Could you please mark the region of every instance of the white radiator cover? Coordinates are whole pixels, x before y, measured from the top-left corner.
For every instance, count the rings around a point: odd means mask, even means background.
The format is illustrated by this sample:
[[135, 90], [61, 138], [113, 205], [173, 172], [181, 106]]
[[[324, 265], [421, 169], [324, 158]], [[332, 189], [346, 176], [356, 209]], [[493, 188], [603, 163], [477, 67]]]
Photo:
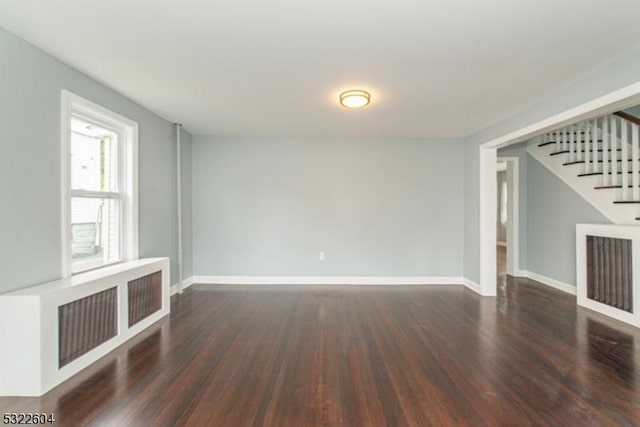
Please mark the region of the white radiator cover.
[[[170, 313], [170, 281], [169, 258], [150, 258], [123, 263], [44, 284], [23, 289], [0, 295], [0, 340], [2, 347], [0, 354], [0, 396], [40, 396], [96, 361], [126, 341]], [[108, 289], [117, 287], [118, 299], [117, 308], [118, 332], [116, 336], [60, 368], [59, 363], [59, 342], [58, 307], [68, 303]], [[162, 270], [162, 308], [129, 328], [127, 286], [129, 281]]]
[[[613, 225], [607, 224], [576, 224], [576, 250], [577, 304], [618, 320], [619, 320], [640, 328], [640, 270], [636, 271], [634, 267], [640, 265], [640, 226]], [[596, 236], [631, 240], [632, 262], [632, 313], [628, 312], [588, 298], [587, 281], [587, 236]]]

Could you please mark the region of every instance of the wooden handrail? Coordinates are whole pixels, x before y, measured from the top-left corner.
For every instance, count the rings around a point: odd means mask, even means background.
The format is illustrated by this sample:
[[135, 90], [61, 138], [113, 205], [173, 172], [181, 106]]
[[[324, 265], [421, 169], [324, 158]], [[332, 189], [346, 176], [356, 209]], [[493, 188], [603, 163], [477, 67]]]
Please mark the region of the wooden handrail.
[[614, 112], [613, 114], [626, 120], [637, 125], [640, 125], [640, 118], [637, 117], [628, 113], [621, 111], [617, 111], [619, 112]]

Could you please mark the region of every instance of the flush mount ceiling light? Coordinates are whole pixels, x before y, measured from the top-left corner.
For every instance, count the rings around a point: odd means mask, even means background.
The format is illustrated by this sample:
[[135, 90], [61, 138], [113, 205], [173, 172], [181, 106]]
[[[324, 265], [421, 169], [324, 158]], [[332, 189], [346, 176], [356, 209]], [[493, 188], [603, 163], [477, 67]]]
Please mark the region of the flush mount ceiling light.
[[370, 95], [368, 92], [361, 90], [350, 90], [340, 94], [340, 104], [347, 108], [354, 109], [364, 107], [370, 103]]

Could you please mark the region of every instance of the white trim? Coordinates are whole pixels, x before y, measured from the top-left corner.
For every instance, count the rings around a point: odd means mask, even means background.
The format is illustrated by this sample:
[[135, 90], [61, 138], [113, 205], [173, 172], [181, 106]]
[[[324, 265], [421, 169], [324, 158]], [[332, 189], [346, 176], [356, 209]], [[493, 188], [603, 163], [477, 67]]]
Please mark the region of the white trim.
[[[479, 234], [481, 242], [489, 240], [492, 241], [492, 249], [487, 251], [481, 251], [479, 255], [480, 267], [480, 294], [486, 296], [495, 296], [497, 292], [497, 266], [496, 252], [497, 214], [496, 210], [497, 202], [497, 150], [493, 148], [491, 149], [480, 149], [480, 175], [479, 179], [480, 193], [480, 203]], [[485, 191], [490, 187], [493, 191]], [[487, 211], [491, 213], [487, 217]], [[493, 222], [488, 221], [489, 218]]]
[[79, 190], [71, 191], [70, 148], [70, 129], [69, 125], [73, 114], [78, 113], [104, 124], [114, 129], [123, 140], [119, 151], [120, 163], [119, 167], [122, 178], [122, 193], [102, 193], [108, 197], [118, 198], [122, 201], [121, 212], [125, 213], [121, 219], [121, 261], [133, 261], [139, 259], [138, 178], [138, 126], [136, 122], [63, 89], [61, 93], [61, 227], [62, 240], [61, 247], [62, 278], [71, 277], [72, 273], [71, 250], [70, 246], [71, 234], [71, 194], [84, 194], [88, 196], [94, 196], [98, 193]]
[[639, 101], [636, 97], [640, 96], [640, 81], [635, 83], [567, 110], [500, 137], [494, 139], [482, 144], [483, 149], [494, 148], [500, 148], [529, 139], [534, 136], [542, 134], [555, 128], [560, 127], [601, 115], [611, 111], [616, 111], [636, 105]]
[[507, 247], [507, 242], [503, 241], [498, 241], [496, 242], [497, 246], [506, 247]]
[[99, 191], [85, 190], [71, 190], [71, 197], [97, 198], [105, 198], [110, 199], [121, 200], [122, 196], [122, 193], [116, 192]]
[[128, 223], [128, 227], [124, 229], [123, 235], [128, 243], [128, 247], [124, 248], [128, 261], [139, 259], [139, 143], [138, 138], [139, 132], [138, 123], [130, 121], [129, 126], [125, 130], [126, 134], [126, 140], [130, 143], [123, 149], [127, 150], [124, 157], [123, 166], [128, 173], [128, 179], [125, 180], [125, 196], [128, 205], [130, 217]]
[[463, 285], [464, 281], [463, 277], [451, 276], [436, 277], [406, 276], [393, 277], [389, 276], [347, 276], [192, 276], [193, 283], [201, 284], [226, 285]]
[[171, 286], [170, 291], [170, 295], [172, 296], [177, 293], [183, 293], [180, 291], [183, 291], [194, 284], [194, 276], [192, 276], [188, 278], [183, 280], [182, 283], [179, 282]]
[[[480, 186], [479, 202], [480, 214], [480, 233], [479, 246], [480, 268], [480, 284], [484, 296], [486, 292], [496, 294], [496, 277], [489, 274], [485, 269], [495, 267], [495, 236], [496, 216], [495, 201], [497, 190], [495, 185], [490, 185], [491, 181], [487, 182], [483, 177], [496, 175], [496, 161], [490, 162], [484, 152], [496, 149], [529, 139], [558, 127], [621, 109], [627, 108], [637, 104], [640, 93], [640, 81], [630, 85], [534, 123], [512, 132], [490, 140], [479, 145], [479, 164]], [[495, 203], [486, 203], [489, 198]], [[493, 229], [493, 234], [485, 232]]]
[[62, 278], [66, 278], [71, 277], [71, 250], [70, 246], [71, 226], [70, 212], [71, 208], [70, 185], [70, 142], [69, 138], [70, 132], [72, 93], [63, 90], [61, 94], [61, 132], [60, 136], [61, 146], [61, 215], [61, 252]]
[[520, 270], [521, 277], [525, 277], [538, 282], [547, 286], [549, 286], [572, 295], [576, 295], [577, 294], [575, 286], [570, 284], [565, 283], [552, 278], [547, 277], [540, 274], [525, 270]]
[[480, 286], [479, 284], [467, 278], [463, 278], [463, 282], [464, 286], [477, 293], [481, 295]]

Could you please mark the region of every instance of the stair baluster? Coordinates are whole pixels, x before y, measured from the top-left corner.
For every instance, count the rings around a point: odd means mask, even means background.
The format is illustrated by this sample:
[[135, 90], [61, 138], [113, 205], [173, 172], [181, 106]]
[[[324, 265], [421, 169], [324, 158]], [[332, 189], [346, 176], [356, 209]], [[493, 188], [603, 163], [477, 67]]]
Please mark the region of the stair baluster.
[[584, 149], [582, 143], [583, 138], [582, 135], [583, 135], [582, 130], [582, 124], [580, 123], [575, 126], [576, 132], [576, 161], [583, 161], [584, 157], [583, 151]]
[[576, 127], [573, 126], [569, 127], [569, 138], [568, 136], [569, 152], [567, 157], [569, 163], [575, 161], [575, 143], [574, 145], [575, 137], [575, 128]]
[[617, 157], [616, 146], [617, 138], [609, 132], [616, 127], [614, 126], [610, 128], [610, 123], [607, 117], [603, 117], [602, 122], [602, 126], [603, 140], [606, 139], [608, 143], [609, 150], [610, 156], [609, 168], [610, 174], [610, 181], [611, 185], [618, 185], [618, 171], [619, 169], [617, 161]]
[[593, 161], [593, 157], [591, 156], [591, 152], [589, 140], [589, 131], [588, 126], [581, 126], [584, 133], [583, 139], [584, 141], [584, 160], [585, 160], [583, 172], [584, 174], [592, 172], [592, 165], [591, 161]]
[[575, 141], [575, 151], [576, 161], [581, 161], [581, 156], [582, 158], [581, 151], [581, 132], [580, 127], [577, 123], [574, 127], [576, 132]]
[[637, 124], [632, 124], [632, 150], [631, 148], [632, 156], [632, 200], [636, 201], [640, 199], [640, 188], [639, 153], [639, 136], [640, 128]]
[[[591, 125], [591, 149], [593, 150], [593, 154], [594, 160], [598, 160], [598, 153], [601, 151], [598, 151], [598, 119], [593, 119], [593, 123]], [[602, 163], [594, 162], [593, 167], [593, 172], [602, 172]], [[600, 160], [602, 160], [602, 154], [600, 154]]]
[[614, 116], [611, 116], [612, 127], [612, 137], [616, 137], [618, 125], [616, 122], [619, 122], [621, 130], [621, 157], [622, 161], [621, 168], [622, 173], [621, 186], [622, 186], [621, 199], [623, 201], [629, 200], [629, 156], [628, 143], [629, 139], [627, 122]]
[[556, 152], [561, 151], [560, 138], [559, 130], [558, 132], [557, 129], [554, 133], [554, 139], [556, 142], [555, 150]]
[[[607, 126], [607, 121], [603, 119], [602, 124], [603, 128], [602, 137], [602, 152], [603, 156], [602, 163], [602, 169], [603, 185], [612, 185], [611, 170], [611, 165], [609, 162], [609, 142], [608, 133], [605, 131], [604, 126]], [[597, 129], [596, 132], [597, 135]]]

